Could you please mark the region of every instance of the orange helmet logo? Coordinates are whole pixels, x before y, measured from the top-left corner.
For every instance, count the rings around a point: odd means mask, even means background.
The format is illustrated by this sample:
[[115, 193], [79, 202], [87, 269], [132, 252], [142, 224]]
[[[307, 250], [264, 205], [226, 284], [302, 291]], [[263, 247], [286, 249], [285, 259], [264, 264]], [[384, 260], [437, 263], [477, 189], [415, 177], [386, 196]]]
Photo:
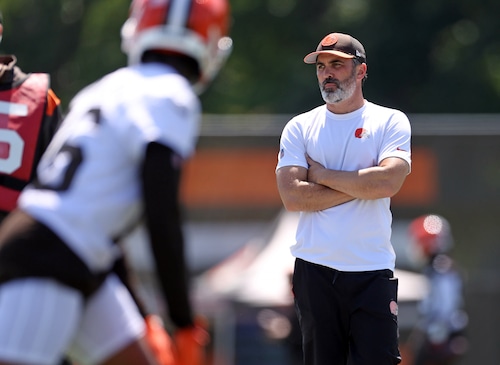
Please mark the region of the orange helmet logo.
[[329, 34], [323, 38], [321, 42], [321, 45], [325, 47], [327, 46], [331, 46], [335, 44], [338, 40], [338, 38], [333, 34]]

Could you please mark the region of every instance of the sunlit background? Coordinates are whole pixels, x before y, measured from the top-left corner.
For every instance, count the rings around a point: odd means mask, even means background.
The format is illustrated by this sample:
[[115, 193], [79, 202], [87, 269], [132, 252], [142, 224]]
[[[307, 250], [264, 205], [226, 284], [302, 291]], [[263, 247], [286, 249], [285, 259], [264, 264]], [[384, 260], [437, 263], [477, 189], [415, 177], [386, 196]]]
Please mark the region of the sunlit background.
[[[393, 202], [395, 237], [399, 268], [417, 274], [418, 270], [406, 255], [406, 224], [416, 216], [430, 212], [441, 214], [450, 221], [455, 239], [454, 257], [464, 272], [466, 301], [470, 319], [468, 353], [457, 363], [466, 365], [500, 364], [500, 316], [497, 308], [500, 303], [500, 157], [500, 2], [468, 0], [409, 0], [405, 1], [373, 0], [259, 0], [232, 0], [232, 33], [234, 51], [218, 78], [202, 97], [205, 114], [197, 155], [187, 164], [184, 176], [182, 200], [185, 208], [189, 260], [195, 282], [193, 296], [200, 312], [210, 317], [212, 328], [212, 362], [218, 365], [291, 365], [290, 356], [296, 348], [292, 332], [293, 317], [288, 298], [282, 298], [286, 305], [252, 301], [264, 294], [264, 289], [242, 299], [242, 283], [220, 277], [221, 261], [236, 254], [237, 270], [260, 267], [270, 279], [282, 282], [289, 256], [287, 248], [293, 239], [285, 234], [275, 266], [257, 266], [259, 253], [265, 253], [284, 215], [275, 185], [274, 172], [280, 131], [288, 119], [321, 103], [313, 67], [302, 63], [303, 56], [315, 48], [320, 39], [329, 32], [336, 31], [352, 34], [364, 44], [367, 54], [369, 76], [364, 88], [367, 100], [407, 112], [413, 127], [413, 172]], [[0, 0], [4, 29], [0, 53], [17, 55], [19, 66], [26, 72], [48, 72], [51, 76], [51, 84], [66, 109], [72, 96], [84, 86], [117, 68], [125, 65], [126, 59], [120, 50], [120, 28], [128, 13], [129, 0]], [[139, 249], [135, 254], [143, 276], [148, 276], [147, 255]], [[202, 291], [199, 285], [214, 277], [218, 278], [212, 292]], [[410, 327], [414, 319], [408, 311], [400, 320]]]

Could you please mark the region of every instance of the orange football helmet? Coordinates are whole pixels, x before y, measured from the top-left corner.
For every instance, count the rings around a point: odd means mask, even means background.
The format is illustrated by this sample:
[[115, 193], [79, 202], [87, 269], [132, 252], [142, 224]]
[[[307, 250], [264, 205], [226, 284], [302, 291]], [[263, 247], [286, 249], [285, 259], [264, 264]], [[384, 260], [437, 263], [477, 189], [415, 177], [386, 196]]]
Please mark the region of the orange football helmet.
[[195, 89], [200, 92], [210, 83], [217, 74], [232, 50], [232, 39], [228, 36], [229, 24], [229, 5], [227, 0], [132, 0], [129, 17], [124, 24], [121, 31], [123, 51], [127, 54], [129, 65], [139, 63], [144, 52], [148, 50], [158, 50], [171, 52], [191, 57], [198, 62], [200, 73], [200, 79], [195, 85]]
[[409, 233], [414, 243], [427, 258], [441, 253], [447, 253], [453, 246], [453, 240], [449, 223], [446, 219], [441, 216], [433, 214], [421, 216], [413, 220], [410, 224], [409, 229]]

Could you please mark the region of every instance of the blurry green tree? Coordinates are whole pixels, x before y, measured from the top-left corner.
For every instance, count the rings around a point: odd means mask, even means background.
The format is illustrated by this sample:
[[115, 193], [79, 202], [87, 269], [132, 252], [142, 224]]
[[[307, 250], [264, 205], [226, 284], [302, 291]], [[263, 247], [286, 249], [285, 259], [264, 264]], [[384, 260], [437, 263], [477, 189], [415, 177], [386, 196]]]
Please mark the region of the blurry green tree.
[[[231, 0], [232, 22], [231, 35], [234, 41], [234, 51], [218, 78], [202, 97], [206, 113], [298, 113], [321, 103], [313, 67], [303, 64], [302, 59], [305, 54], [314, 49], [321, 38], [333, 30], [352, 34], [364, 44], [367, 51], [369, 70], [369, 78], [365, 86], [365, 96], [374, 102], [399, 108], [408, 113], [500, 112], [500, 29], [498, 22], [500, 2], [492, 0], [407, 0], [403, 2], [392, 0], [308, 0]], [[52, 76], [52, 85], [65, 104], [79, 89], [114, 69], [126, 65], [126, 59], [120, 50], [120, 28], [127, 15], [130, 0], [0, 0], [0, 8], [4, 16], [4, 39], [0, 47], [1, 53], [13, 53], [18, 56], [19, 64], [24, 70], [49, 72]]]
[[18, 64], [25, 72], [47, 72], [51, 74], [51, 85], [66, 107], [77, 91], [86, 85], [118, 67], [125, 65], [127, 59], [120, 49], [120, 28], [128, 13], [130, 0], [15, 0], [0, 0], [0, 10], [3, 14], [4, 31], [0, 52], [4, 54], [15, 54], [18, 59]]

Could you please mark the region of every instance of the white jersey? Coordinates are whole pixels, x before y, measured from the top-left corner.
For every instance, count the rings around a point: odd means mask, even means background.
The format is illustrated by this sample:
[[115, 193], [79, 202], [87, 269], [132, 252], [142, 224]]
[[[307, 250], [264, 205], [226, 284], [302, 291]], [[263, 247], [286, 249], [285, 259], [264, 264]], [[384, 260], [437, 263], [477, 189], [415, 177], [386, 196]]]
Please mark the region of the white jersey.
[[[327, 110], [326, 104], [295, 117], [286, 124], [281, 137], [278, 168], [285, 166], [299, 166], [307, 168], [306, 154], [327, 168], [337, 170], [352, 171], [375, 166], [388, 157], [399, 157], [411, 164], [410, 155], [410, 146], [411, 130], [409, 120], [402, 112], [384, 107], [365, 101], [364, 107], [348, 114], [334, 114]], [[392, 218], [389, 197], [384, 199], [366, 200], [357, 199], [335, 207], [315, 212], [301, 212], [296, 235], [296, 242], [290, 249], [294, 256], [308, 261], [342, 271], [364, 271], [386, 269], [395, 269], [395, 253], [390, 242]]]
[[140, 170], [145, 155], [146, 147], [150, 142], [157, 142], [167, 146], [184, 158], [189, 156], [194, 150], [199, 128], [201, 106], [188, 81], [166, 65], [149, 63], [117, 70], [81, 91], [72, 102], [70, 111], [41, 161], [37, 171], [40, 187], [30, 186], [23, 191], [19, 201], [20, 207], [59, 235], [93, 271], [108, 270], [118, 254], [118, 249], [112, 241], [139, 219], [142, 213]]

